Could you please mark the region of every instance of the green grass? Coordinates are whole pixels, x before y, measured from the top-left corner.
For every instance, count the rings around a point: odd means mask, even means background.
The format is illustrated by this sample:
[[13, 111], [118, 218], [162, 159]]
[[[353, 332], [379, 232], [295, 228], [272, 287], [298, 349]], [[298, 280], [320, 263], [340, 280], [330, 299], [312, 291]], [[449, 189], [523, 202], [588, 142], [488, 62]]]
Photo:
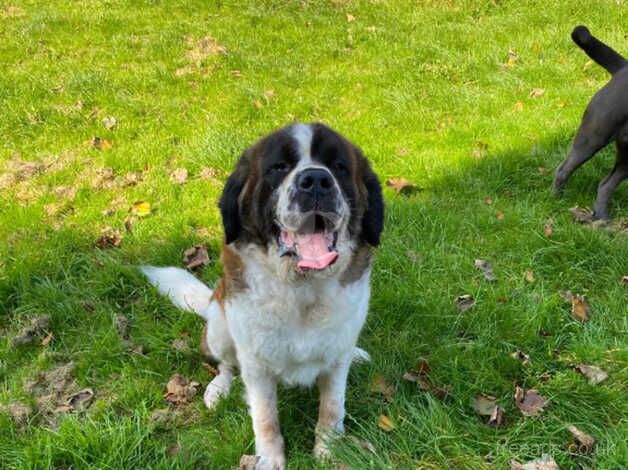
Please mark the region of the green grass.
[[[241, 151], [258, 137], [294, 120], [327, 122], [363, 148], [381, 179], [403, 176], [423, 189], [407, 198], [386, 190], [386, 231], [375, 263], [370, 317], [359, 342], [373, 356], [373, 363], [353, 368], [348, 385], [348, 433], [374, 443], [376, 456], [345, 441], [335, 451], [350, 468], [507, 468], [512, 457], [524, 462], [549, 452], [563, 468], [617, 469], [628, 461], [626, 313], [627, 292], [619, 280], [628, 273], [627, 233], [593, 230], [572, 222], [568, 207], [592, 205], [598, 183], [613, 165], [614, 149], [608, 148], [574, 175], [562, 200], [549, 195], [551, 176], [538, 173], [537, 167], [555, 168], [564, 157], [588, 100], [609, 78], [597, 64], [583, 70], [588, 58], [569, 40], [572, 27], [580, 23], [626, 54], [626, 1], [561, 2], [250, 1], [39, 2], [0, 3], [0, 163], [20, 160], [55, 163], [25, 181], [5, 183], [0, 201], [0, 405], [19, 399], [32, 404], [23, 382], [56, 364], [75, 361], [77, 383], [95, 389], [98, 399], [87, 412], [51, 421], [35, 412], [27, 426], [18, 426], [0, 412], [0, 468], [231, 468], [243, 453], [254, 453], [253, 436], [240, 385], [215, 411], [208, 412], [197, 397], [186, 412], [163, 423], [150, 422], [151, 412], [165, 406], [162, 395], [168, 378], [177, 371], [206, 385], [209, 376], [196, 349], [202, 322], [158, 297], [134, 268], [141, 263], [180, 265], [182, 250], [196, 243], [208, 244], [213, 260], [201, 275], [210, 285], [220, 275], [217, 260], [221, 231], [217, 203], [222, 183]], [[291, 469], [317, 468], [311, 454], [317, 394], [308, 390], [282, 389], [280, 411]], [[51, 315], [52, 343], [14, 348], [9, 339], [35, 314]], [[450, 397], [437, 401], [400, 377], [421, 358], [429, 359], [433, 383], [451, 386]], [[537, 388], [551, 401], [543, 416], [524, 418], [512, 403], [514, 385]], [[489, 428], [470, 406], [472, 397], [481, 391], [496, 396], [506, 410], [506, 426]], [[92, 189], [95, 171], [110, 166], [117, 175], [141, 171], [142, 181], [135, 186]], [[592, 319], [584, 325], [573, 321], [558, 292], [568, 289], [586, 296], [593, 309]], [[568, 454], [568, 425], [574, 424], [598, 440], [591, 456]], [[185, 52], [208, 34], [227, 50], [191, 64]], [[113, 327], [117, 313], [129, 317], [131, 341], [145, 346], [145, 355], [129, 353]], [[597, 365], [609, 371], [609, 380], [593, 387], [571, 367], [580, 362]], [[105, 225], [118, 228], [124, 235], [119, 249], [99, 250], [92, 246]], [[391, 405], [368, 390], [376, 372], [398, 386]], [[128, 208], [137, 200], [151, 201], [153, 212], [124, 231]], [[618, 188], [610, 207], [615, 219], [628, 217], [627, 185]], [[489, 285], [472, 265], [477, 257], [493, 263], [499, 281]], [[478, 305], [466, 314], [457, 313], [452, 300], [463, 292], [474, 295]], [[95, 135], [113, 142], [111, 150], [96, 150], [82, 143]], [[185, 186], [169, 182], [169, 173], [184, 166], [191, 174]], [[176, 352], [170, 344], [182, 334], [190, 334], [191, 352]], [[376, 428], [379, 414], [390, 416], [398, 426], [388, 434]], [[522, 366], [508, 356], [519, 348], [531, 356], [531, 366]], [[217, 180], [198, 178], [204, 166], [217, 170]], [[119, 125], [109, 132], [100, 121], [111, 114]], [[59, 185], [76, 189], [75, 197], [55, 195]], [[519, 56], [514, 67], [505, 67], [510, 48]], [[545, 237], [542, 225], [553, 219], [553, 236]], [[484, 158], [473, 157], [480, 145], [487, 144]], [[545, 89], [543, 97], [529, 97], [533, 88]], [[523, 280], [527, 270], [534, 271], [534, 283]]]

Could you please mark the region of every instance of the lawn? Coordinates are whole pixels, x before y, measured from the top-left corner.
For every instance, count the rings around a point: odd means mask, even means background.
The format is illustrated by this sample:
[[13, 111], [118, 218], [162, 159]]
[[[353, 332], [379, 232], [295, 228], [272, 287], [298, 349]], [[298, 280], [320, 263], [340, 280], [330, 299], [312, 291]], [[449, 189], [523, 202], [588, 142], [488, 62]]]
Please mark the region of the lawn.
[[[206, 385], [211, 376], [198, 351], [202, 319], [177, 310], [156, 294], [135, 267], [141, 263], [182, 266], [183, 250], [200, 243], [208, 247], [210, 262], [197, 274], [210, 285], [220, 276], [218, 257], [222, 230], [216, 204], [224, 181], [240, 153], [257, 138], [292, 121], [321, 121], [339, 130], [364, 150], [382, 181], [403, 176], [416, 184], [413, 192], [401, 195], [386, 187], [386, 229], [374, 265], [370, 314], [359, 343], [372, 355], [372, 363], [355, 365], [348, 380], [347, 434], [335, 449], [336, 459], [352, 469], [500, 469], [550, 454], [562, 468], [617, 469], [628, 463], [627, 314], [628, 237], [626, 227], [596, 228], [574, 222], [569, 207], [592, 205], [598, 183], [614, 164], [614, 149], [610, 146], [574, 175], [561, 199], [549, 194], [553, 170], [564, 158], [589, 98], [609, 80], [606, 72], [587, 58], [568, 36], [575, 25], [584, 23], [601, 39], [628, 55], [627, 1], [298, 1], [14, 1], [0, 4], [0, 379], [0, 469], [231, 468], [255, 447], [241, 385], [214, 411], [206, 411], [200, 395], [187, 404], [169, 408], [164, 398], [166, 383], [175, 372]], [[317, 400], [315, 390], [281, 389], [279, 410], [291, 469], [320, 468], [311, 455]], [[515, 387], [538, 390], [549, 402], [537, 416], [524, 416], [513, 401]], [[478, 393], [492, 395], [504, 410], [503, 424], [495, 428], [471, 406]], [[69, 392], [91, 387], [95, 399], [85, 411], [54, 410]], [[428, 384], [448, 390], [445, 398], [401, 378], [421, 361], [429, 361]], [[589, 321], [576, 321], [559, 293], [569, 290], [584, 297], [592, 309]], [[618, 189], [609, 207], [616, 221], [628, 219], [628, 183]], [[50, 320], [30, 344], [15, 345], [20, 330], [45, 314]], [[590, 454], [570, 443], [569, 425], [574, 425], [597, 440]], [[608, 371], [608, 379], [593, 385], [573, 368], [582, 362]], [[491, 262], [497, 281], [489, 283], [473, 263], [477, 258]], [[474, 297], [475, 307], [460, 313], [453, 300], [464, 293]], [[381, 381], [395, 389], [389, 400], [372, 388]], [[389, 418], [395, 429], [377, 427], [380, 414]], [[530, 356], [529, 364], [510, 356], [518, 350]]]

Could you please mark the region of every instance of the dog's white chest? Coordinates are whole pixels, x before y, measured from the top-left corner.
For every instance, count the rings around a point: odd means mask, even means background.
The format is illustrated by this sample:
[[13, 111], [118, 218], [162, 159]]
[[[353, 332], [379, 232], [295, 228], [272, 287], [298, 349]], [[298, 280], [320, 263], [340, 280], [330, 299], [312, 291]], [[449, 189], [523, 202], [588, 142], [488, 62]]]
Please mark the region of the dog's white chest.
[[248, 289], [235, 297], [226, 305], [226, 314], [230, 331], [235, 342], [240, 362], [253, 361], [260, 363], [283, 382], [289, 384], [311, 385], [322, 371], [328, 370], [352, 352], [365, 319], [368, 307], [370, 273], [366, 272], [360, 280], [344, 287], [335, 279], [314, 279], [297, 284], [263, 276], [259, 277], [254, 272], [247, 276]]

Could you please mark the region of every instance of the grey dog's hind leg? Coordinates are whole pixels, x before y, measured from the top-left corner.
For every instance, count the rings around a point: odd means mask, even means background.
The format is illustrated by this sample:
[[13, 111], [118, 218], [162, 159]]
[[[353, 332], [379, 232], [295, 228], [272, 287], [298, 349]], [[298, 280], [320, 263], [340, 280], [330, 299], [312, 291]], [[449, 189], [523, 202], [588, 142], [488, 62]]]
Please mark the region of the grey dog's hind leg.
[[597, 198], [595, 203], [594, 214], [595, 219], [609, 220], [608, 204], [611, 196], [616, 187], [625, 179], [628, 178], [628, 124], [626, 124], [619, 133], [617, 139], [617, 155], [615, 165], [612, 171], [603, 179], [598, 188]]
[[608, 126], [606, 120], [599, 113], [591, 112], [591, 105], [585, 112], [582, 122], [573, 143], [571, 151], [558, 168], [556, 172], [553, 184], [553, 191], [556, 193], [560, 192], [574, 171], [591, 158], [599, 150], [608, 144], [613, 136], [614, 130], [613, 126]]

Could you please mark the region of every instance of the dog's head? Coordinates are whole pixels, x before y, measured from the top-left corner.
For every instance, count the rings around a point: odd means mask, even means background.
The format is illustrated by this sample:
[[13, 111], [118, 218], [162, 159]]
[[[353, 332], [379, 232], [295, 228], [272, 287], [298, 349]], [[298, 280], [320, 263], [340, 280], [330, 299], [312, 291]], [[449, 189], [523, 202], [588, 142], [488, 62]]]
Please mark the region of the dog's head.
[[321, 124], [295, 124], [279, 130], [262, 139], [245, 151], [227, 182], [220, 201], [226, 244], [254, 243], [266, 248], [268, 256], [275, 256], [299, 272], [317, 272], [334, 271], [335, 264], [364, 244], [378, 246], [383, 225], [384, 208], [379, 181], [360, 150], [341, 135]]

